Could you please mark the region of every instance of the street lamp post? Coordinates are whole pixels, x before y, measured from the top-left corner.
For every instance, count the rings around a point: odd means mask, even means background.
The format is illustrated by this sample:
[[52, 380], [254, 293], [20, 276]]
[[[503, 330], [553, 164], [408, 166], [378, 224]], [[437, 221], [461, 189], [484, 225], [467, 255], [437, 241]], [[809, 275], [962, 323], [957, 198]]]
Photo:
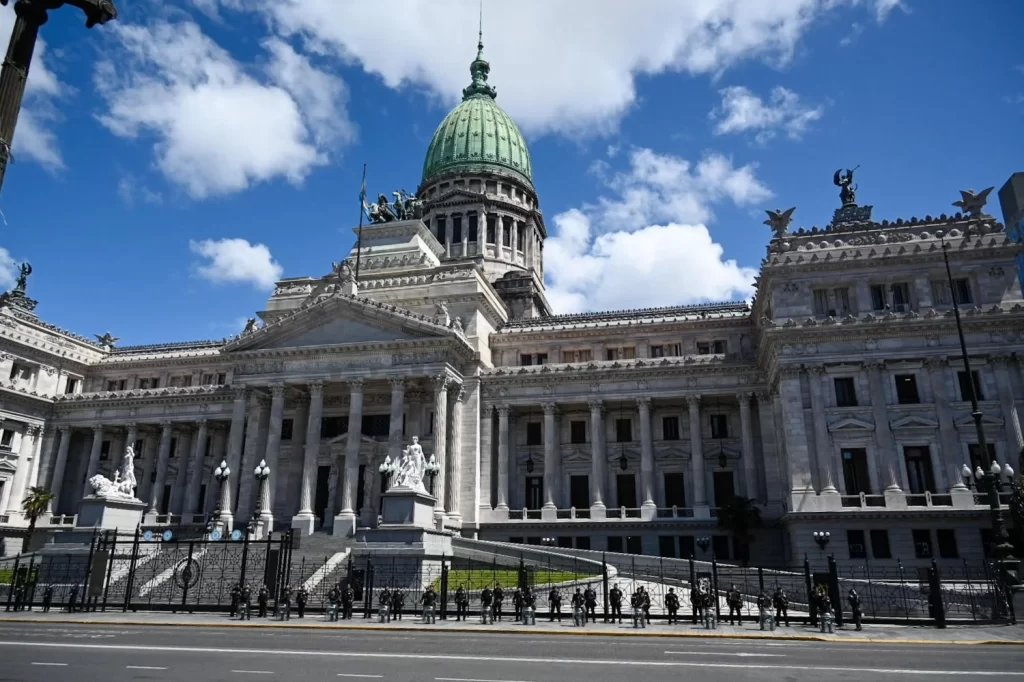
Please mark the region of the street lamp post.
[[953, 286], [953, 281], [948, 254], [950, 246], [944, 239], [944, 234], [941, 230], [936, 233], [940, 240], [949, 290], [953, 308], [957, 331], [971, 407], [971, 413], [977, 433], [979, 455], [982, 463], [983, 480], [988, 498], [993, 533], [994, 553], [997, 559], [1006, 559], [1012, 557], [1012, 550], [1001, 509], [999, 498], [999, 476], [992, 471], [996, 469], [989, 454], [983, 426], [983, 415], [978, 404], [977, 393], [969, 360], [956, 293]]
[[703, 554], [706, 554], [711, 544], [711, 538], [704, 536], [696, 538], [695, 542]]
[[217, 524], [223, 528], [223, 532], [230, 533], [232, 520], [230, 510], [230, 503], [226, 495], [229, 491], [227, 484], [231, 472], [226, 462], [222, 460], [219, 466], [214, 469], [214, 477], [218, 484], [218, 489], [217, 504], [214, 512], [214, 516]]
[[424, 467], [424, 473], [430, 477], [430, 490], [432, 496], [434, 493], [434, 481], [440, 470], [440, 467], [435, 456], [432, 454], [429, 460]]
[[830, 542], [831, 536], [830, 532], [826, 531], [814, 531], [812, 534], [815, 542], [819, 547], [819, 549], [823, 552]]
[[[2, 186], [8, 164], [11, 158], [11, 148], [25, 90], [30, 66], [40, 27], [48, 21], [48, 11], [67, 5], [77, 7], [85, 13], [87, 29], [117, 18], [117, 10], [111, 0], [17, 0], [14, 6], [16, 17], [7, 52], [0, 75], [0, 188]], [[10, 0], [0, 0], [0, 5], [6, 6]]]
[[266, 465], [265, 460], [261, 460], [254, 470], [254, 476], [259, 485], [257, 500], [252, 519], [249, 524], [249, 529], [250, 535], [257, 529], [265, 508], [269, 504], [267, 483], [270, 473], [270, 468]]
[[386, 455], [385, 459], [381, 464], [378, 469], [382, 476], [383, 488], [385, 493], [390, 487], [391, 476], [398, 471], [398, 467], [396, 463], [390, 459], [390, 455]]

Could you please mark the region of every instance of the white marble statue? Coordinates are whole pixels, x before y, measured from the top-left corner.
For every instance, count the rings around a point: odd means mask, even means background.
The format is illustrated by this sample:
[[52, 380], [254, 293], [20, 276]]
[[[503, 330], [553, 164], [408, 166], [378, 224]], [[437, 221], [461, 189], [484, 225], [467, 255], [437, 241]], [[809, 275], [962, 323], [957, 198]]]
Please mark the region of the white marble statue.
[[123, 461], [121, 470], [115, 472], [113, 481], [100, 474], [94, 475], [89, 481], [96, 497], [120, 499], [135, 500], [134, 490], [138, 484], [134, 472], [134, 462], [135, 454], [132, 446], [128, 446]]
[[398, 469], [395, 475], [394, 488], [408, 488], [420, 493], [427, 494], [423, 480], [425, 472], [426, 461], [417, 436], [413, 436], [411, 444], [402, 451], [402, 455], [398, 462]]

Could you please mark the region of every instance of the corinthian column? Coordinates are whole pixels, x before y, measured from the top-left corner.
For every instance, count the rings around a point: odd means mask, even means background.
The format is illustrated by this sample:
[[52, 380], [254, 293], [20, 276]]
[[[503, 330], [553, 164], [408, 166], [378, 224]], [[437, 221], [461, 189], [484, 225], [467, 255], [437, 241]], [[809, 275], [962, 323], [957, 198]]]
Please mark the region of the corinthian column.
[[234, 474], [224, 484], [225, 491], [223, 498], [225, 504], [222, 509], [222, 513], [233, 514], [233, 508], [234, 492], [241, 475], [242, 454], [243, 442], [245, 434], [245, 424], [247, 397], [247, 388], [239, 387], [234, 390], [234, 398], [232, 410], [232, 416], [229, 434], [226, 460], [230, 470]]
[[604, 406], [602, 401], [598, 400], [589, 401], [591, 424], [591, 457], [592, 455], [590, 488], [591, 498], [591, 508], [595, 510], [599, 509], [603, 511], [605, 507], [603, 500], [605, 485], [606, 456], [604, 424]]
[[544, 499], [543, 508], [553, 510], [557, 508], [556, 499], [556, 494], [559, 448], [556, 419], [557, 411], [557, 405], [553, 402], [546, 402], [542, 404], [544, 419], [544, 473], [543, 477], [544, 493]]
[[1006, 462], [1016, 465], [1016, 458], [1024, 447], [1024, 439], [1010, 379], [1010, 358], [1006, 356], [997, 356], [993, 358], [998, 394], [1003, 414], [1007, 441], [1010, 452], [1007, 453]]
[[654, 464], [653, 441], [651, 418], [651, 399], [647, 397], [641, 397], [637, 399], [638, 415], [640, 422], [641, 448], [641, 485], [643, 497], [642, 506], [650, 508], [657, 506], [654, 500]]
[[446, 511], [450, 519], [461, 521], [461, 439], [463, 403], [465, 396], [465, 387], [458, 387], [455, 392], [450, 421], [450, 437], [448, 441], [448, 473], [446, 505]]
[[757, 500], [757, 480], [755, 463], [750, 401], [753, 396], [750, 392], [736, 394], [740, 410], [742, 454], [744, 467], [745, 496], [752, 500]]
[[38, 456], [36, 452], [41, 428], [35, 425], [31, 425], [26, 428], [24, 435], [22, 435], [18, 449], [17, 467], [12, 489], [8, 499], [7, 514], [16, 515], [21, 514], [21, 508], [27, 481], [30, 475], [33, 462]]
[[364, 384], [362, 379], [349, 381], [350, 393], [350, 403], [345, 463], [342, 491], [342, 508], [335, 518], [333, 535], [354, 535], [357, 512], [355, 508], [359, 466], [359, 453], [361, 442], [361, 430], [363, 406], [363, 392]]
[[323, 381], [314, 381], [309, 384], [310, 399], [303, 457], [303, 464], [300, 497], [300, 509], [298, 513], [292, 520], [292, 528], [297, 529], [308, 535], [314, 533], [316, 518], [313, 509], [313, 490], [321, 439], [321, 426], [323, 410]]
[[452, 380], [444, 374], [433, 379], [433, 386], [435, 394], [434, 427], [434, 453], [439, 469], [436, 479], [433, 493], [436, 499], [434, 513], [435, 519], [444, 517], [445, 488], [446, 484], [446, 450], [448, 387]]
[[60, 499], [66, 467], [67, 460], [72, 432], [69, 426], [59, 426], [60, 440], [58, 447], [57, 455], [52, 476], [49, 481], [49, 487], [50, 491], [53, 496], [48, 509], [51, 513], [59, 510]]
[[391, 388], [391, 406], [389, 426], [388, 449], [388, 455], [393, 462], [401, 458], [403, 430], [403, 423], [405, 396], [406, 382], [405, 378], [394, 378], [389, 381]]
[[820, 366], [811, 366], [807, 368], [814, 427], [816, 455], [814, 459], [818, 474], [818, 483], [821, 493], [834, 494], [838, 492], [835, 483], [835, 475], [832, 464], [831, 449], [831, 440], [826, 421], [825, 402], [822, 393], [822, 383], [824, 375], [824, 368]]
[[98, 468], [104, 433], [104, 428], [102, 424], [93, 426], [93, 440], [91, 446], [84, 485], [81, 496], [85, 497], [93, 493], [89, 480], [96, 475]]
[[173, 436], [172, 429], [172, 422], [164, 420], [161, 424], [162, 429], [159, 447], [158, 461], [155, 480], [150, 491], [150, 514], [160, 514], [160, 502], [164, 492]]
[[185, 503], [182, 513], [187, 514], [201, 513], [199, 497], [203, 475], [203, 462], [208, 431], [208, 424], [206, 419], [199, 419], [198, 424], [198, 429], [193, 445], [191, 459], [187, 470], [188, 476]]
[[[272, 395], [269, 426], [264, 460], [270, 468], [273, 477], [282, 478], [279, 468], [281, 436], [285, 403], [285, 387], [283, 383], [271, 384]], [[276, 483], [272, 481], [268, 487], [269, 505], [264, 511], [274, 514], [276, 501]]]
[[690, 438], [691, 442], [691, 474], [694, 498], [693, 503], [694, 507], [706, 507], [707, 503], [705, 490], [703, 445], [702, 438], [700, 408], [700, 395], [690, 395], [685, 398], [688, 405]]
[[504, 403], [497, 406], [499, 420], [498, 437], [497, 489], [497, 502], [496, 509], [508, 510], [509, 481], [508, 477], [509, 455], [509, 417], [510, 407]]
[[866, 364], [870, 393], [871, 404], [875, 426], [875, 437], [879, 455], [877, 459], [884, 464], [883, 469], [888, 482], [886, 490], [892, 492], [901, 492], [901, 477], [899, 472], [903, 468], [898, 463], [896, 448], [890, 428], [882, 372], [885, 367], [884, 363], [880, 361], [873, 361]]

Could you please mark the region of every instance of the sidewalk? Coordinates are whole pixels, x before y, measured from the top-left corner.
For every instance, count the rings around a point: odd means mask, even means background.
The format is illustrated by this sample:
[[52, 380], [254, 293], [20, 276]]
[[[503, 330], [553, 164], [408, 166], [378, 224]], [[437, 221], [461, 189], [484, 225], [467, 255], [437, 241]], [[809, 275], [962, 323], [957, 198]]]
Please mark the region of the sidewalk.
[[861, 633], [846, 627], [831, 634], [822, 634], [816, 629], [803, 624], [777, 628], [775, 632], [763, 632], [753, 623], [740, 626], [720, 625], [716, 630], [706, 630], [689, 622], [670, 626], [663, 621], [656, 621], [645, 629], [634, 629], [628, 621], [621, 624], [590, 623], [585, 627], [572, 627], [570, 616], [560, 623], [539, 619], [536, 626], [525, 626], [508, 620], [495, 625], [481, 625], [478, 617], [463, 622], [438, 620], [435, 625], [423, 625], [418, 617], [407, 614], [404, 620], [385, 624], [359, 617], [349, 621], [328, 622], [322, 614], [312, 614], [303, 619], [295, 617], [285, 622], [269, 618], [244, 621], [229, 619], [225, 613], [174, 614], [167, 612], [124, 613], [114, 610], [70, 614], [54, 610], [47, 614], [37, 610], [20, 612], [0, 612], [0, 623], [69, 624], [142, 626], [269, 628], [462, 632], [487, 633], [518, 633], [585, 636], [589, 635], [612, 636], [682, 637], [844, 642], [866, 642], [898, 644], [997, 644], [1024, 645], [1024, 625], [1008, 626], [951, 626], [942, 630], [933, 627], [888, 625], [865, 625]]

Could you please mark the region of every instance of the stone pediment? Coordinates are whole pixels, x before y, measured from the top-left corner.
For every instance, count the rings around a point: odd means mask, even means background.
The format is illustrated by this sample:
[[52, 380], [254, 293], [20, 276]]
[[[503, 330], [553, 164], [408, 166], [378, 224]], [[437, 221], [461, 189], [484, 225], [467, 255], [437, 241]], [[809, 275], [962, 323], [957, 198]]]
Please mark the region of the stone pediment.
[[655, 451], [655, 459], [659, 461], [684, 459], [689, 457], [689, 449], [678, 443], [672, 445], [657, 447]]
[[908, 415], [896, 420], [893, 420], [890, 424], [891, 429], [924, 428], [938, 428], [938, 424], [935, 420], [919, 415]]
[[[982, 419], [982, 423], [986, 426], [1003, 426], [1004, 422], [1001, 418], [987, 414], [983, 414]], [[970, 414], [954, 420], [957, 427], [974, 427], [974, 419]]]
[[335, 294], [248, 334], [240, 336], [225, 346], [225, 352], [249, 350], [294, 348], [423, 340], [458, 336], [457, 332], [438, 323], [431, 318], [390, 305], [360, 297], [341, 294]]
[[15, 464], [7, 460], [0, 460], [0, 473], [15, 474], [17, 470], [17, 468]]
[[843, 432], [848, 433], [862, 431], [873, 431], [875, 427], [873, 423], [853, 417], [847, 417], [836, 421], [828, 425], [829, 432]]

